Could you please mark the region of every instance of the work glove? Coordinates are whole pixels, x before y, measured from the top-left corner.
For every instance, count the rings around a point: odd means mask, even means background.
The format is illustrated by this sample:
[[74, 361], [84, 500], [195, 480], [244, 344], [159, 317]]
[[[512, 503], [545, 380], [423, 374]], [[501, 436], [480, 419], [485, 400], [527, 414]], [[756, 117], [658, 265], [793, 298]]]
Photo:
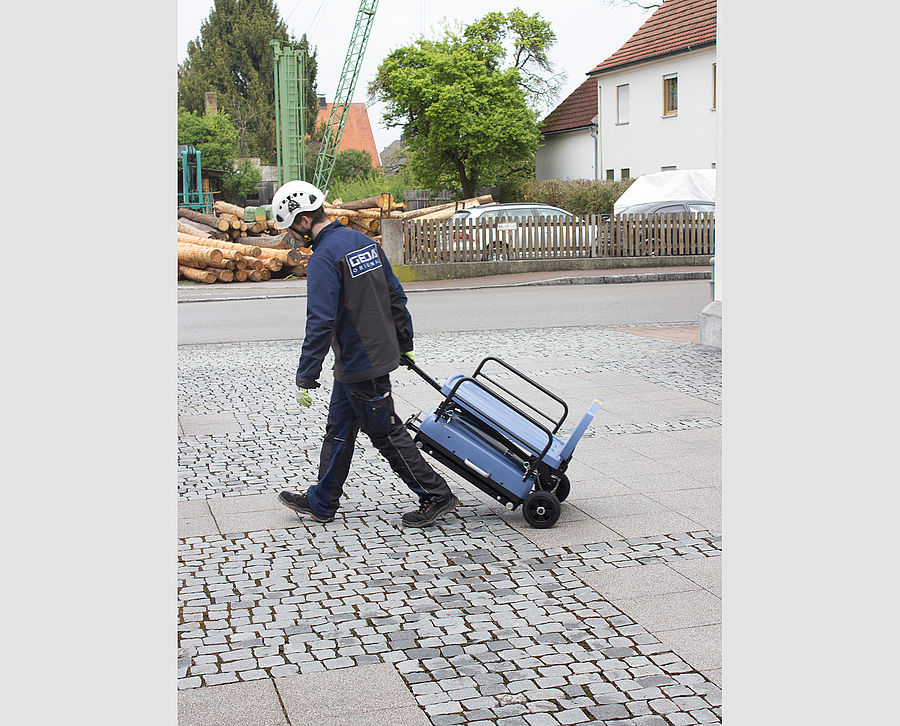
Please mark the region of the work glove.
[[414, 351], [408, 351], [401, 354], [404, 357], [408, 359], [411, 363], [415, 364], [416, 362], [416, 358], [413, 352]]
[[308, 390], [298, 387], [296, 391], [296, 399], [298, 404], [303, 407], [307, 407], [311, 406], [312, 400], [311, 396]]

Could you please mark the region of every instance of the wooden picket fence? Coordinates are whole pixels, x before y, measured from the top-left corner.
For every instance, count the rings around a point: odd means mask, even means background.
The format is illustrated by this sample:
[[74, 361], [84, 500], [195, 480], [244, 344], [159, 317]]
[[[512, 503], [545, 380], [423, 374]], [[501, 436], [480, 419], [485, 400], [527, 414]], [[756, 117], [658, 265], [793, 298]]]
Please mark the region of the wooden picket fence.
[[403, 226], [404, 260], [406, 264], [424, 264], [513, 260], [710, 255], [714, 254], [715, 219], [713, 213], [693, 214], [640, 215], [602, 219], [594, 216], [581, 220], [566, 220], [562, 218], [508, 218], [473, 220], [407, 220]]

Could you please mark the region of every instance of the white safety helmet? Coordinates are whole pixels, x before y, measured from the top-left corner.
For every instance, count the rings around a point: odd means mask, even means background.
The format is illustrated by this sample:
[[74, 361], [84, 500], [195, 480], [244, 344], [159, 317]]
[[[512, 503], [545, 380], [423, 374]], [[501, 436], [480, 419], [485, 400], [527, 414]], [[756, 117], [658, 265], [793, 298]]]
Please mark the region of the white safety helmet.
[[285, 183], [276, 192], [273, 198], [272, 205], [275, 222], [275, 226], [279, 229], [287, 229], [292, 225], [297, 214], [312, 211], [320, 207], [324, 203], [327, 193], [322, 193], [318, 188], [305, 181], [297, 180]]

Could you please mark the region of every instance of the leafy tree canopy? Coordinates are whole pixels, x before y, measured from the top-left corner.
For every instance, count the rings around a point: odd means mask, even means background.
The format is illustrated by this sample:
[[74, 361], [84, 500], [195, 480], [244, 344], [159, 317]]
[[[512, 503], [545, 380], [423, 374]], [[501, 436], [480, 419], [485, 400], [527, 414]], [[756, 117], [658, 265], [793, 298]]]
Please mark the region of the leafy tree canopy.
[[316, 79], [317, 61], [304, 34], [299, 43], [289, 33], [273, 0], [216, 0], [209, 16], [201, 26], [199, 37], [188, 43], [186, 60], [178, 68], [178, 106], [200, 114], [205, 106], [204, 93], [211, 91], [217, 92], [217, 106], [228, 113], [238, 133], [239, 154], [260, 156], [267, 163], [275, 160], [274, 70], [273, 51], [269, 41], [276, 40], [305, 48], [309, 55], [306, 103], [312, 118], [316, 119], [317, 107]]
[[200, 151], [202, 166], [207, 169], [214, 169], [226, 172], [222, 181], [223, 189], [217, 191], [223, 192], [225, 201], [238, 202], [248, 197], [255, 196], [257, 185], [261, 178], [260, 172], [247, 158], [235, 163], [239, 147], [238, 133], [227, 114], [222, 113], [199, 115], [180, 108], [178, 116], [178, 145], [187, 144], [192, 145]]
[[552, 76], [552, 68], [546, 53], [556, 38], [547, 21], [516, 9], [507, 14], [492, 12], [462, 30], [447, 28], [442, 40], [419, 39], [412, 45], [394, 50], [382, 63], [368, 91], [371, 97], [386, 103], [385, 120], [391, 126], [403, 125], [411, 169], [421, 182], [436, 189], [459, 183], [465, 197], [472, 196], [474, 188], [531, 168], [539, 138], [536, 110], [528, 106], [558, 93], [559, 77]]
[[206, 168], [226, 171], [232, 169], [238, 150], [238, 134], [227, 114], [221, 113], [203, 115], [180, 109], [178, 115], [178, 145], [191, 144], [201, 152], [201, 163]]
[[373, 167], [371, 155], [366, 150], [349, 149], [339, 152], [336, 156], [332, 179], [336, 182], [344, 181], [365, 176], [369, 174], [373, 171]]

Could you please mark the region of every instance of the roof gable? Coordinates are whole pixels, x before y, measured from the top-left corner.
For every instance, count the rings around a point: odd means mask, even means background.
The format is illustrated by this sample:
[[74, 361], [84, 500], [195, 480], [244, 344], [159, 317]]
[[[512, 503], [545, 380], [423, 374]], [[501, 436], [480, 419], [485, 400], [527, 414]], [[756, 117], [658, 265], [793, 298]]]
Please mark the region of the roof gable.
[[597, 115], [597, 83], [595, 79], [588, 78], [545, 118], [541, 125], [540, 130], [543, 134], [552, 133], [590, 126], [593, 118]]
[[689, 50], [716, 42], [716, 0], [666, 0], [615, 53], [591, 70], [589, 74], [594, 75], [605, 71], [658, 57]]
[[[345, 120], [344, 129], [338, 152], [354, 149], [366, 151], [371, 155], [373, 167], [377, 168], [381, 165], [365, 104], [361, 103], [351, 103]], [[317, 123], [326, 123], [333, 105], [329, 103], [319, 109]]]

